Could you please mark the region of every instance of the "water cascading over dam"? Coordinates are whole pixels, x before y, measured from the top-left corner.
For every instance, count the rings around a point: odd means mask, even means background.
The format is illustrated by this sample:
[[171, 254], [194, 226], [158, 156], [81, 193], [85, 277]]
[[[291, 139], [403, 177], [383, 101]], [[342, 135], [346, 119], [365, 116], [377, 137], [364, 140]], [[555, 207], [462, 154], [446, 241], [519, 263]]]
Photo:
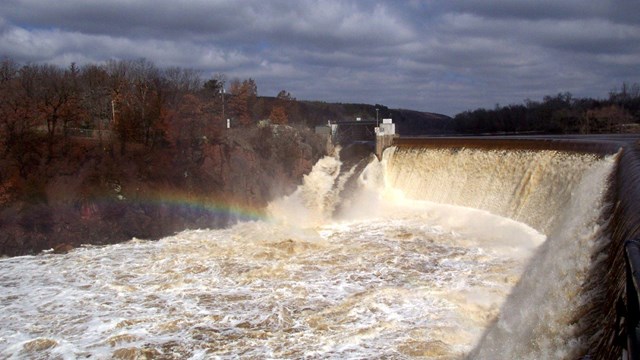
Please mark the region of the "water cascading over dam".
[[127, 243], [104, 247], [87, 246], [63, 255], [48, 254], [0, 260], [0, 324], [0, 356], [12, 358], [45, 358], [93, 356], [101, 358], [146, 356], [168, 358], [448, 358], [541, 358], [618, 357], [614, 342], [615, 304], [622, 292], [624, 259], [618, 254], [617, 239], [633, 235], [634, 219], [626, 223], [627, 204], [614, 195], [627, 185], [619, 181], [621, 164], [633, 155], [614, 146], [505, 146], [471, 146], [467, 143], [442, 145], [406, 144], [387, 149], [381, 162], [373, 158], [365, 168], [345, 165], [336, 156], [321, 159], [296, 192], [269, 205], [270, 219], [239, 224], [229, 229], [187, 231], [159, 241], [133, 240]]
[[586, 317], [596, 304], [602, 304], [601, 294], [590, 282], [589, 274], [601, 259], [597, 256], [611, 240], [604, 231], [608, 222], [607, 184], [614, 170], [616, 156], [604, 157], [596, 154], [563, 152], [551, 150], [504, 150], [399, 148], [388, 154], [387, 177], [393, 187], [402, 190], [409, 197], [485, 210], [529, 225], [547, 236], [545, 242], [534, 252], [521, 278], [507, 299], [495, 323], [490, 326], [478, 346], [472, 354], [472, 358], [575, 358], [587, 354], [595, 333], [593, 320]]

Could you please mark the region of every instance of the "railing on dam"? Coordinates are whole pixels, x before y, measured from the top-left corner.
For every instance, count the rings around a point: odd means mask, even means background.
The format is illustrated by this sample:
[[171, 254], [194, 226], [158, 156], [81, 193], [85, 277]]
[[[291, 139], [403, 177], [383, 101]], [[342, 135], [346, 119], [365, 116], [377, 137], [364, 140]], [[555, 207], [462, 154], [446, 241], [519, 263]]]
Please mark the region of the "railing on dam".
[[640, 359], [640, 292], [640, 240], [630, 240], [625, 243], [625, 249], [627, 269], [626, 291], [627, 295], [627, 301], [625, 315], [625, 327], [627, 342], [626, 346], [628, 354], [627, 359]]

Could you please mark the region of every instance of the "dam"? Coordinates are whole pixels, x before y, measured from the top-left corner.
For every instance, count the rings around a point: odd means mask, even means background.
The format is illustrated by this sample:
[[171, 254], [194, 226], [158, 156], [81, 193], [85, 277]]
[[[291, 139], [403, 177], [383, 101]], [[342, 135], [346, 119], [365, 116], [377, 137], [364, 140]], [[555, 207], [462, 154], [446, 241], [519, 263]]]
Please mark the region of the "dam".
[[158, 241], [133, 240], [119, 245], [82, 247], [63, 255], [50, 254], [0, 259], [0, 324], [0, 355], [5, 358], [223, 358], [390, 358], [394, 359], [507, 358], [615, 359], [634, 356], [632, 340], [637, 322], [637, 299], [633, 300], [633, 277], [628, 277], [624, 244], [639, 237], [637, 139], [633, 137], [547, 138], [398, 138], [378, 159], [373, 156], [351, 165], [337, 153], [320, 160], [295, 193], [270, 203], [267, 219], [240, 223], [228, 229], [186, 231]]
[[[501, 316], [511, 311], [521, 321], [531, 321], [539, 325], [542, 332], [549, 332], [553, 322], [542, 305], [559, 306], [565, 300], [564, 316], [571, 319], [562, 326], [564, 330], [550, 332], [558, 337], [565, 330], [573, 333], [569, 341], [582, 344], [583, 350], [572, 354], [560, 352], [543, 354], [541, 358], [595, 358], [602, 359], [637, 358], [637, 328], [638, 324], [637, 275], [632, 269], [638, 258], [627, 261], [626, 251], [635, 251], [637, 244], [628, 242], [638, 237], [638, 211], [634, 210], [638, 201], [637, 154], [638, 136], [617, 136], [495, 138], [413, 139], [399, 139], [396, 151], [402, 153], [425, 152], [430, 154], [468, 152], [475, 158], [471, 165], [450, 159], [428, 177], [422, 178], [424, 192], [436, 197], [434, 201], [443, 201], [486, 210], [526, 223], [547, 235], [547, 239], [512, 292]], [[505, 352], [503, 346], [494, 343], [521, 336], [512, 346], [517, 350], [517, 358], [530, 358], [526, 350], [532, 342], [552, 343], [552, 338], [533, 340], [540, 335], [535, 328], [499, 319], [485, 334], [482, 342], [469, 358], [500, 358]], [[599, 205], [573, 202], [584, 189], [572, 186], [586, 156], [606, 157], [614, 155], [615, 167], [605, 176]], [[578, 264], [572, 257], [586, 246], [594, 247], [580, 256], [585, 256], [582, 276], [570, 270], [566, 263]], [[557, 298], [552, 289], [545, 288], [545, 282], [557, 282], [554, 286], [579, 294], [570, 300]], [[519, 162], [517, 154], [530, 154], [525, 171], [511, 171], [512, 164]], [[439, 191], [431, 190], [433, 176], [444, 176], [452, 179]], [[554, 241], [574, 243], [574, 252], [560, 255], [563, 250], [552, 245]], [[488, 153], [501, 154], [500, 163], [489, 165]], [[456, 173], [460, 168], [476, 170], [468, 177]], [[531, 307], [538, 309], [534, 316], [522, 310]], [[411, 175], [399, 176], [402, 182], [411, 182]], [[527, 176], [516, 175], [516, 182], [507, 179], [517, 173]], [[540, 174], [531, 170], [545, 168]], [[589, 244], [583, 241], [587, 238], [595, 241]], [[488, 176], [485, 165], [492, 169]], [[573, 170], [558, 172], [560, 168]]]

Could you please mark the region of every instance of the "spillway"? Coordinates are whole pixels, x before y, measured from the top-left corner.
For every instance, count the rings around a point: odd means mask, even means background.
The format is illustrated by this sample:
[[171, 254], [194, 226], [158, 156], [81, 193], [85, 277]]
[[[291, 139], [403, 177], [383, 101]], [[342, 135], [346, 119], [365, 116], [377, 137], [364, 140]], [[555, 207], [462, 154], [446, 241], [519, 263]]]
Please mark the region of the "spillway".
[[213, 358], [416, 358], [439, 359], [462, 358], [620, 358], [620, 301], [625, 302], [623, 242], [638, 234], [637, 157], [628, 142], [608, 141], [485, 140], [455, 139], [426, 141], [408, 139], [385, 151], [382, 161], [371, 159], [367, 166], [347, 166], [337, 157], [322, 158], [295, 193], [269, 204], [269, 220], [242, 223], [225, 230], [191, 230], [157, 241], [136, 240], [106, 247], [85, 246], [62, 256], [49, 253], [0, 260], [0, 356], [6, 358]]
[[387, 154], [388, 181], [412, 198], [481, 209], [525, 223], [547, 235], [547, 239], [531, 257], [522, 277], [510, 294], [494, 324], [490, 326], [472, 357], [489, 359], [500, 358], [575, 358], [588, 353], [591, 336], [589, 326], [581, 317], [590, 311], [594, 302], [598, 302], [600, 294], [588, 285], [589, 271], [598, 266], [598, 253], [608, 245], [609, 239], [603, 231], [609, 219], [607, 210], [611, 205], [606, 202], [607, 185], [614, 168], [616, 156], [604, 157], [598, 154], [565, 152], [552, 150], [492, 150], [461, 148], [430, 149], [418, 148], [398, 148]]
[[[604, 136], [515, 138], [470, 138], [402, 139], [396, 142], [401, 156], [423, 152], [438, 153], [468, 152], [479, 159], [486, 158], [487, 154], [501, 154], [503, 160], [492, 165], [478, 160], [466, 169], [477, 169], [476, 174], [487, 172], [479, 168], [492, 169], [491, 180], [482, 180], [483, 176], [457, 177], [452, 178], [446, 175], [459, 171], [458, 160], [450, 159], [434, 173], [449, 181], [445, 189], [460, 186], [477, 189], [471, 192], [448, 192], [445, 201], [486, 209], [529, 224], [547, 235], [547, 239], [530, 261], [521, 279], [510, 294], [501, 312], [468, 357], [473, 358], [511, 358], [569, 358], [614, 359], [638, 356], [635, 338], [638, 315], [636, 299], [638, 280], [635, 286], [625, 263], [625, 244], [640, 236], [640, 213], [638, 206], [640, 199], [640, 164], [637, 150], [638, 136]], [[524, 153], [530, 154], [530, 162], [522, 181], [504, 182], [513, 166], [519, 162], [507, 160]], [[613, 159], [613, 168], [594, 177], [591, 169], [583, 173], [584, 160], [593, 157]], [[600, 183], [589, 190], [583, 182], [575, 188], [575, 176], [584, 177]], [[398, 177], [401, 183], [411, 183], [410, 169]], [[539, 169], [539, 181], [530, 181]], [[426, 177], [424, 185], [429, 186], [431, 177]], [[523, 182], [529, 190], [521, 191]], [[400, 160], [399, 169], [405, 167]]]

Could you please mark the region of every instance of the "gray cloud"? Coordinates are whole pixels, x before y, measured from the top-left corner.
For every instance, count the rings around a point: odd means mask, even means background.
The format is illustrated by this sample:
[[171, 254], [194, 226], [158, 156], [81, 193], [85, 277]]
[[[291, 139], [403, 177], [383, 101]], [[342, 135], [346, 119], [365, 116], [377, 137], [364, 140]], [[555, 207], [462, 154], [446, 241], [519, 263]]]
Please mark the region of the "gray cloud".
[[47, 62], [63, 65], [119, 59], [145, 57], [160, 66], [181, 66], [200, 70], [207, 76], [223, 71], [228, 77], [255, 78], [261, 95], [273, 95], [284, 88], [298, 98], [329, 101], [379, 103], [391, 106], [453, 114], [467, 109], [519, 102], [526, 98], [535, 99], [562, 91], [570, 91], [579, 96], [601, 97], [623, 81], [640, 82], [640, 21], [634, 16], [640, 12], [640, 3], [635, 0], [606, 2], [586, 2], [575, 0], [512, 1], [506, 0], [440, 2], [415, 0], [407, 2], [382, 1], [370, 2], [329, 0], [311, 1], [266, 1], [262, 0], [224, 1], [199, 0], [179, 2], [171, 0], [106, 1], [84, 0], [60, 0], [53, 3], [33, 0], [5, 0], [0, 16], [0, 56], [9, 56], [20, 62]]

